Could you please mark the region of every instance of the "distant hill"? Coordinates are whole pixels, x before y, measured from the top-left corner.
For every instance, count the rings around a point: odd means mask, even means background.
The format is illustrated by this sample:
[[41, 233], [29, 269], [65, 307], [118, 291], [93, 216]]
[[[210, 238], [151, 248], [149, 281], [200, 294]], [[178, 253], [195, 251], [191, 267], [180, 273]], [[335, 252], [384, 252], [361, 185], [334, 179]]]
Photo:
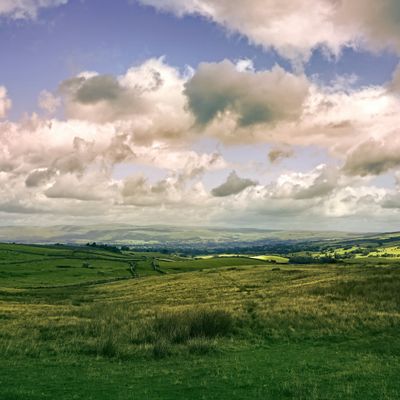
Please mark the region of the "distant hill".
[[83, 244], [89, 242], [97, 242], [109, 244], [132, 245], [157, 245], [183, 243], [189, 244], [222, 243], [233, 243], [267, 241], [277, 242], [284, 241], [302, 242], [307, 241], [334, 241], [363, 239], [368, 235], [341, 232], [295, 231], [285, 231], [244, 228], [214, 228], [192, 227], [152, 226], [137, 226], [120, 224], [116, 225], [94, 225], [82, 226], [64, 225], [45, 227], [21, 226], [14, 226], [0, 227], [0, 242], [34, 243], [64, 243]]

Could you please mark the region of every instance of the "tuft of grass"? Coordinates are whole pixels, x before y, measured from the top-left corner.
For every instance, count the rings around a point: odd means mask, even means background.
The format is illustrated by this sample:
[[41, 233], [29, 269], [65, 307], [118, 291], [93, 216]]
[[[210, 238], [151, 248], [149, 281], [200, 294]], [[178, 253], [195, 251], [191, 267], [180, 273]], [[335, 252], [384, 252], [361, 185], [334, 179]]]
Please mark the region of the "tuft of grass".
[[199, 355], [203, 355], [211, 353], [216, 351], [217, 349], [215, 341], [211, 340], [207, 338], [192, 338], [194, 339], [190, 339], [187, 343], [187, 347], [188, 351], [190, 354]]
[[156, 359], [162, 359], [172, 355], [172, 347], [170, 343], [164, 339], [161, 339], [153, 345], [152, 350], [153, 357]]
[[222, 310], [212, 310], [201, 309], [197, 310], [192, 310], [177, 312], [170, 312], [157, 315], [150, 325], [150, 329], [154, 334], [156, 338], [162, 338], [173, 343], [185, 343], [194, 338], [214, 338], [220, 336], [226, 336], [233, 332], [234, 321], [232, 316], [229, 312]]
[[105, 337], [101, 337], [99, 341], [97, 341], [96, 346], [96, 354], [103, 357], [109, 358], [113, 358], [117, 356], [118, 355], [118, 351], [117, 338], [111, 334]]

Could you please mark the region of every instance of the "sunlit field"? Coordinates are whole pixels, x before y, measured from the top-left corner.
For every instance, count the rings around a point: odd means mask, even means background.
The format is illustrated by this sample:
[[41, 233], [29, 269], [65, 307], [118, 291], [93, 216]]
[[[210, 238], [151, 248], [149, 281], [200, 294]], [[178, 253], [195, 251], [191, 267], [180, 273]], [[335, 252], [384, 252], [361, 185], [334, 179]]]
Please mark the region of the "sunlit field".
[[[126, 252], [120, 254], [98, 249], [4, 245], [1, 249], [0, 302], [1, 399], [143, 399], [186, 399], [195, 393], [195, 398], [248, 399], [260, 398], [305, 399], [394, 399], [400, 397], [400, 385], [397, 377], [400, 371], [400, 268], [394, 263], [378, 266], [368, 264], [308, 265], [281, 265], [238, 257], [186, 260], [175, 256]], [[129, 267], [141, 264], [135, 277]]]

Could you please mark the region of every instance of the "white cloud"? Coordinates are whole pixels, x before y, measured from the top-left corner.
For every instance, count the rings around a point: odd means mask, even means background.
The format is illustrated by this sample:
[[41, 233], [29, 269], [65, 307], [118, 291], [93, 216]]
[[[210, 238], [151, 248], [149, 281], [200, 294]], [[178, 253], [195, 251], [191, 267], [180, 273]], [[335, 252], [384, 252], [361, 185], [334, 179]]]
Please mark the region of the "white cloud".
[[228, 113], [232, 113], [236, 115], [239, 126], [245, 127], [261, 123], [268, 123], [272, 124], [284, 120], [297, 120], [301, 113], [303, 103], [308, 95], [309, 83], [305, 76], [298, 76], [287, 72], [279, 66], [275, 66], [269, 71], [256, 72], [248, 69], [237, 68], [232, 62], [226, 60], [220, 63], [201, 63], [195, 74], [185, 85], [185, 93], [188, 98], [190, 108], [196, 117], [198, 124], [207, 124], [215, 118]]
[[168, 144], [156, 143], [151, 146], [145, 146], [139, 145], [133, 147], [136, 157], [136, 162], [146, 165], [156, 167], [162, 169], [168, 169], [188, 178], [192, 178], [205, 172], [221, 169], [227, 167], [227, 163], [220, 154], [216, 152], [210, 153], [205, 153], [201, 154], [187, 148], [175, 147]]
[[332, 192], [339, 184], [339, 174], [336, 168], [329, 167], [323, 164], [318, 166], [313, 170], [307, 173], [302, 173], [298, 172], [287, 174], [282, 174], [271, 188], [271, 196], [278, 198], [307, 199], [311, 199], [325, 196]]
[[205, 17], [223, 26], [229, 31], [237, 32], [245, 36], [253, 43], [262, 46], [267, 49], [273, 47], [282, 55], [296, 61], [304, 62], [309, 59], [314, 48], [321, 47], [331, 54], [338, 56], [343, 46], [363, 47], [374, 51], [389, 47], [400, 52], [400, 3], [395, 0], [258, 0], [137, 0], [143, 4], [153, 6], [160, 10], [172, 12], [179, 16], [187, 14], [197, 14]]
[[44, 90], [39, 95], [38, 104], [39, 102], [39, 107], [45, 111], [50, 114], [54, 114], [61, 105], [61, 99], [55, 96], [55, 95], [48, 91]]
[[128, 205], [133, 205], [139, 207], [152, 207], [163, 206], [186, 208], [197, 208], [204, 205], [203, 201], [207, 201], [208, 196], [202, 184], [198, 183], [190, 185], [186, 184], [186, 180], [181, 177], [177, 177], [171, 176], [159, 181], [154, 184], [149, 183], [145, 177], [140, 175], [127, 178], [123, 183], [122, 192], [123, 204]]
[[257, 182], [250, 179], [244, 178], [239, 177], [235, 171], [232, 171], [227, 178], [226, 181], [219, 186], [215, 187], [211, 192], [213, 196], [218, 197], [224, 197], [232, 195], [237, 194], [249, 187], [257, 185]]
[[279, 147], [274, 147], [269, 151], [268, 156], [269, 161], [273, 164], [279, 163], [280, 161], [284, 159], [291, 158], [294, 154], [294, 150], [287, 146], [277, 146]]
[[74, 78], [65, 81], [61, 84], [60, 88], [63, 93], [67, 117], [75, 119], [87, 120], [97, 123], [105, 123], [120, 122], [120, 129], [125, 132], [129, 131], [133, 133], [136, 141], [150, 142], [155, 138], [175, 140], [187, 135], [193, 122], [192, 116], [185, 110], [186, 104], [186, 98], [183, 92], [186, 76], [182, 75], [178, 70], [168, 65], [161, 59], [151, 59], [138, 66], [130, 68], [125, 75], [114, 77], [110, 75], [98, 75], [91, 73], [81, 74]]
[[376, 217], [382, 213], [381, 205], [387, 194], [387, 190], [381, 188], [360, 186], [362, 187], [355, 187], [347, 186], [337, 191], [325, 201], [322, 206], [322, 210], [325, 215], [329, 217], [344, 217], [358, 215], [362, 215], [370, 217], [372, 215]]
[[[340, 80], [330, 86], [323, 86], [300, 75], [289, 73], [278, 67], [265, 71], [256, 71], [250, 62], [204, 64], [190, 74], [183, 74], [160, 59], [148, 61], [131, 69], [119, 77], [104, 77], [93, 72], [80, 74], [62, 85], [67, 115], [65, 120], [34, 114], [18, 122], [0, 121], [0, 213], [33, 220], [42, 213], [51, 216], [51, 221], [66, 221], [72, 218], [115, 221], [126, 220], [144, 223], [171, 223], [185, 219], [188, 223], [207, 224], [226, 222], [282, 227], [280, 220], [288, 225], [301, 223], [310, 228], [322, 221], [346, 218], [353, 222], [373, 213], [389, 221], [397, 211], [398, 189], [376, 187], [370, 184], [369, 175], [382, 173], [400, 166], [397, 158], [400, 97], [390, 82], [385, 87], [376, 86], [354, 89], [348, 79]], [[273, 144], [269, 159], [275, 162], [292, 154], [291, 150], [301, 146], [329, 152], [333, 165], [322, 165], [305, 172], [296, 171], [297, 157], [284, 164], [295, 169], [278, 171], [269, 164], [266, 153], [263, 167], [255, 171], [246, 148], [225, 159], [226, 146], [207, 146], [210, 137], [229, 145], [242, 144], [255, 147], [263, 143]], [[153, 177], [140, 174], [141, 168], [155, 167], [158, 171]], [[220, 187], [221, 177], [234, 168], [238, 170], [240, 176], [233, 174]], [[116, 166], [127, 169], [118, 181], [113, 174]], [[203, 151], [197, 139], [206, 139]], [[3, 102], [9, 99], [3, 89]], [[244, 171], [249, 178], [240, 177]]]
[[343, 169], [347, 174], [364, 176], [371, 175], [379, 175], [400, 166], [400, 143], [397, 135], [393, 135], [393, 137], [389, 137], [384, 141], [369, 140], [363, 143], [354, 150], [347, 158]]
[[33, 170], [31, 173], [30, 172], [26, 179], [25, 182], [26, 187], [37, 187], [42, 185], [48, 182], [51, 178], [55, 176], [56, 172], [57, 171], [47, 168], [41, 168]]
[[0, 119], [6, 117], [8, 110], [11, 108], [12, 104], [11, 100], [9, 99], [7, 95], [7, 91], [5, 87], [4, 86], [0, 86]]
[[[397, 127], [400, 121], [398, 111], [400, 104], [400, 97], [385, 87], [377, 86], [363, 87], [356, 89], [321, 86], [316, 83], [311, 83], [309, 92], [296, 116], [293, 120], [284, 118], [276, 119], [273, 124], [269, 121], [261, 121], [256, 124], [242, 126], [236, 113], [230, 112], [220, 113], [213, 118], [203, 130], [204, 134], [217, 139], [227, 144], [269, 143], [279, 148], [286, 145], [297, 146], [316, 146], [327, 150], [333, 156], [342, 160], [364, 142], [369, 140], [384, 141], [389, 147], [397, 133]], [[213, 94], [217, 101], [222, 95]], [[283, 114], [287, 109], [282, 102]], [[213, 100], [209, 99], [207, 104], [212, 104]], [[291, 93], [288, 88], [284, 93]], [[251, 95], [251, 90], [247, 102]]]
[[271, 143], [282, 149], [286, 144], [304, 146], [320, 146], [342, 159], [348, 154], [368, 139], [383, 140], [393, 135], [398, 124], [398, 109], [400, 105], [400, 97], [392, 88], [397, 79], [385, 86], [369, 86], [353, 89], [353, 78], [338, 79], [329, 86], [310, 81], [303, 75], [296, 75], [276, 66], [269, 70], [255, 71], [249, 62], [241, 60], [236, 65], [227, 60], [219, 63], [203, 63], [190, 76], [181, 73], [160, 59], [151, 59], [129, 70], [120, 77], [104, 76], [93, 73], [84, 73], [66, 81], [61, 86], [68, 118], [100, 124], [120, 133], [120, 140], [124, 140], [124, 153], [118, 156], [124, 158], [134, 144], [154, 152], [156, 143], [166, 143], [184, 146], [200, 137], [209, 136], [228, 144]]
[[40, 9], [45, 8], [54, 7], [62, 5], [67, 4], [68, 0], [0, 0], [0, 15], [4, 15], [13, 19], [32, 19], [36, 18], [38, 13]]
[[115, 197], [116, 185], [106, 175], [99, 173], [88, 173], [80, 177], [70, 173], [69, 173], [56, 177], [53, 184], [44, 191], [44, 195], [48, 198], [57, 199], [70, 199], [84, 201], [97, 201], [111, 199]]

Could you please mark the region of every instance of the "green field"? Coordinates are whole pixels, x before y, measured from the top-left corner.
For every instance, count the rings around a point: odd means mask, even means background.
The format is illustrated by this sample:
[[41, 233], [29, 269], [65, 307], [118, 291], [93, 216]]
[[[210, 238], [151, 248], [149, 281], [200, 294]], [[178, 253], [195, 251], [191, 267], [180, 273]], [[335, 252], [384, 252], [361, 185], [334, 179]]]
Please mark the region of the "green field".
[[197, 259], [191, 259], [175, 261], [172, 262], [168, 261], [159, 261], [159, 265], [162, 270], [168, 272], [188, 272], [192, 271], [225, 267], [248, 266], [258, 265], [260, 264], [264, 265], [265, 263], [261, 260], [256, 260], [246, 257], [211, 257], [213, 258]]
[[[0, 245], [0, 399], [221, 399], [400, 399], [400, 269], [396, 262], [376, 264], [355, 259], [350, 263], [315, 265], [284, 265], [243, 257], [218, 257], [194, 260], [171, 255], [129, 252], [116, 253], [84, 247]], [[129, 269], [133, 262], [137, 275]]]
[[81, 248], [50, 247], [6, 245], [0, 245], [0, 276], [1, 286], [6, 287], [45, 286], [63, 285], [103, 280], [113, 280], [119, 278], [127, 278], [131, 276], [129, 268], [131, 262], [136, 258], [104, 251]]
[[270, 255], [259, 255], [249, 257], [255, 260], [260, 260], [264, 261], [273, 262], [280, 264], [284, 264], [288, 263], [289, 259], [286, 257]]
[[286, 257], [279, 256], [275, 255], [254, 255], [232, 254], [218, 254], [216, 255], [212, 255], [198, 256], [194, 258], [197, 260], [205, 260], [225, 258], [231, 259], [233, 258], [237, 260], [237, 259], [241, 259], [245, 258], [249, 259], [256, 260], [271, 262], [275, 263], [284, 264], [288, 263], [289, 259]]

